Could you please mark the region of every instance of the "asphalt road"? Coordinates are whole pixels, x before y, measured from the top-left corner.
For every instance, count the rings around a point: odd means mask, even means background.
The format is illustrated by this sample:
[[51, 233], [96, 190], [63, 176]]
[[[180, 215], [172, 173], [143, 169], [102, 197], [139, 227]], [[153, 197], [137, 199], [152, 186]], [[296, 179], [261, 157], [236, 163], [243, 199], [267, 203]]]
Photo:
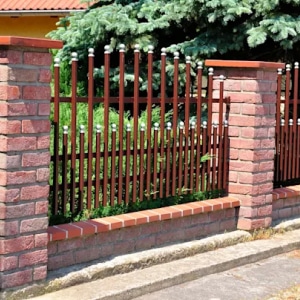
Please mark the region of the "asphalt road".
[[224, 300], [258, 300], [267, 299], [276, 293], [292, 286], [296, 284], [300, 284], [300, 249], [289, 253], [276, 256], [251, 264], [246, 265], [223, 272], [206, 276], [196, 280], [168, 288], [133, 299], [134, 300]]

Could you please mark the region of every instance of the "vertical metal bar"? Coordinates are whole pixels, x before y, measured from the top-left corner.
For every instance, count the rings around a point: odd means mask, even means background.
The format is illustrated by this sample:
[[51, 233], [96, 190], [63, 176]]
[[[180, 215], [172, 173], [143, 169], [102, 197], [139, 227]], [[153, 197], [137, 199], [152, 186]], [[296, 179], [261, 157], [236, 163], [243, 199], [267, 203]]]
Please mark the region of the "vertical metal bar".
[[196, 107], [197, 112], [196, 116], [197, 124], [196, 123], [197, 134], [196, 143], [197, 141], [196, 148], [196, 173], [195, 188], [196, 192], [198, 192], [200, 187], [199, 183], [200, 173], [201, 145], [201, 125], [202, 105], [202, 78], [203, 66], [202, 62], [198, 62], [198, 68], [197, 93], [197, 109]]
[[140, 133], [140, 155], [139, 174], [139, 200], [142, 201], [144, 197], [144, 165], [145, 141], [145, 129], [146, 125], [143, 123], [141, 124]]
[[165, 148], [164, 137], [165, 129], [164, 131], [165, 123], [165, 107], [166, 85], [166, 49], [162, 47], [161, 52], [161, 84], [160, 115], [160, 161], [159, 188], [159, 197], [162, 198], [163, 196], [163, 188], [164, 176], [165, 154], [164, 152]]
[[169, 197], [170, 195], [170, 187], [171, 169], [171, 165], [170, 167], [171, 162], [170, 158], [171, 154], [171, 136], [172, 124], [169, 122], [168, 121], [166, 131], [167, 129], [167, 136], [166, 134], [167, 142], [166, 140], [167, 145], [166, 154], [166, 163], [165, 161], [166, 169], [166, 197]]
[[178, 194], [181, 195], [182, 193], [182, 186], [183, 168], [183, 147], [184, 123], [182, 122], [180, 122], [179, 129], [179, 144], [178, 161]]
[[280, 148], [280, 170], [279, 174], [280, 176], [280, 180], [283, 180], [285, 176], [284, 177], [285, 164], [284, 166], [285, 156], [285, 141], [285, 120], [283, 119], [281, 119], [281, 131], [280, 136], [281, 134], [280, 141], [281, 139]]
[[[202, 163], [201, 174], [201, 191], [206, 191], [207, 182], [206, 181], [206, 176], [209, 176], [205, 174], [209, 172], [209, 171], [207, 167], [207, 161], [205, 161]], [[208, 122], [204, 121], [202, 127], [203, 127], [202, 140], [202, 151], [203, 155], [206, 155], [208, 153], [207, 150], [207, 123]]]
[[154, 125], [154, 145], [153, 162], [153, 199], [156, 199], [157, 197], [157, 172], [158, 154], [158, 137], [159, 125], [160, 124], [156, 123]]
[[216, 189], [217, 185], [216, 186], [217, 178], [216, 166], [217, 164], [217, 138], [218, 126], [216, 122], [214, 122], [213, 125], [213, 133], [212, 142], [213, 140], [212, 147], [213, 148], [212, 151], [213, 151], [211, 160], [212, 162], [212, 190]]
[[116, 183], [116, 125], [114, 124], [111, 125], [112, 131], [112, 138], [111, 157], [111, 173], [110, 192], [110, 205], [113, 206], [114, 206], [115, 199]]
[[189, 186], [190, 192], [191, 194], [194, 190], [194, 171], [195, 147], [195, 122], [191, 122], [191, 127], [189, 137], [190, 135], [190, 148], [191, 146], [190, 153], [190, 181]]
[[292, 179], [292, 164], [294, 164], [293, 149], [293, 119], [290, 119], [289, 122], [289, 134], [288, 141], [287, 145], [289, 145], [288, 158], [287, 156], [288, 170], [288, 175], [287, 179]]
[[277, 94], [276, 113], [276, 125], [275, 130], [276, 148], [276, 152], [275, 159], [276, 157], [275, 164], [275, 181], [277, 182], [279, 181], [280, 173], [280, 158], [279, 156], [283, 154], [281, 153], [280, 155], [280, 143], [284, 142], [280, 138], [281, 118], [281, 111], [280, 113], [281, 105], [281, 94], [282, 74], [282, 69], [278, 69], [277, 82]]
[[91, 48], [87, 51], [89, 52], [88, 57], [88, 156], [87, 179], [87, 206], [90, 210], [91, 207], [92, 197], [92, 177], [93, 169], [92, 171], [93, 161], [93, 107], [94, 85], [94, 50], [95, 49]]
[[[84, 189], [84, 145], [85, 127], [84, 125], [80, 125], [80, 144], [79, 157], [80, 155], [79, 162], [79, 188], [78, 207], [78, 211], [82, 211], [83, 209]], [[91, 205], [89, 206], [87, 202], [87, 209], [91, 209]]]
[[110, 86], [110, 77], [109, 79], [110, 73], [110, 49], [108, 45], [106, 45], [104, 49], [105, 49], [104, 56], [104, 155], [103, 182], [103, 206], [107, 206], [107, 199], [108, 177], [108, 154], [109, 142], [108, 138], [109, 132], [109, 108]]
[[131, 127], [129, 123], [128, 123], [126, 127], [126, 159], [125, 178], [125, 203], [128, 204], [129, 202], [130, 184], [130, 167], [131, 169], [130, 162], [130, 154], [131, 150], [130, 147], [131, 131]]
[[100, 171], [101, 149], [101, 144], [100, 146], [101, 138], [101, 129], [100, 125], [96, 125], [96, 151], [95, 170], [95, 202], [94, 207], [97, 208], [99, 207], [99, 203], [100, 185]]
[[[208, 113], [207, 132], [207, 151], [211, 156], [211, 145], [212, 125], [212, 114], [213, 94], [213, 68], [209, 68], [208, 81]], [[207, 189], [211, 191], [211, 160], [207, 162], [208, 169], [207, 167]]]
[[217, 187], [220, 191], [222, 187], [222, 178], [223, 174], [222, 169], [222, 163], [223, 159], [225, 159], [223, 155], [223, 141], [222, 143], [223, 137], [223, 113], [224, 93], [224, 81], [225, 77], [221, 75], [220, 78], [220, 85], [219, 114], [219, 121], [218, 140], [219, 149], [218, 154], [219, 152], [218, 159], [218, 170]]
[[223, 171], [224, 175], [223, 178], [223, 189], [226, 194], [228, 191], [227, 184], [228, 186], [228, 153], [229, 149], [228, 148], [229, 144], [228, 129], [228, 122], [226, 119], [224, 122], [224, 148]]
[[76, 170], [76, 127], [77, 119], [76, 121], [77, 109], [77, 72], [78, 64], [77, 53], [72, 53], [72, 88], [71, 111], [71, 179], [70, 202], [70, 208], [71, 212], [75, 212], [75, 190]]
[[67, 175], [68, 171], [68, 126], [63, 126], [63, 148], [62, 155], [63, 153], [62, 166], [62, 205], [61, 210], [62, 214], [66, 214], [67, 197], [68, 173]]
[[296, 163], [292, 163], [292, 179], [294, 179], [296, 175], [296, 167], [297, 163], [296, 155], [297, 135], [297, 117], [298, 97], [298, 90], [299, 70], [299, 63], [295, 61], [294, 68], [294, 74], [293, 87], [294, 91], [293, 100], [293, 142], [292, 140], [293, 154], [292, 161]]
[[138, 121], [139, 97], [139, 58], [140, 54], [139, 45], [137, 44], [135, 45], [134, 56], [134, 93], [133, 114], [134, 123], [133, 134], [133, 153], [134, 151], [133, 158], [133, 175], [132, 186], [133, 184], [132, 193], [132, 201], [134, 202], [136, 201], [137, 193], [137, 165], [138, 143]]
[[300, 132], [300, 120], [298, 117], [297, 122], [297, 144], [296, 159], [297, 163], [296, 164], [296, 178], [299, 178], [300, 174], [300, 140], [299, 136]]
[[125, 64], [125, 46], [126, 45], [122, 44], [119, 47], [119, 65], [120, 71], [119, 92], [119, 161], [118, 159], [119, 164], [118, 185], [118, 204], [121, 204], [123, 200], [122, 198], [123, 194], [123, 146], [124, 124], [124, 96]]
[[153, 77], [152, 79], [153, 73], [153, 51], [154, 47], [150, 45], [148, 48], [148, 81], [147, 102], [147, 159], [146, 180], [146, 188], [147, 198], [150, 199], [151, 189], [151, 171], [152, 167], [151, 160], [151, 138], [152, 116], [152, 87]]
[[185, 111], [185, 121], [184, 119], [185, 125], [185, 135], [184, 133], [185, 138], [184, 159], [184, 181], [185, 193], [187, 192], [188, 186], [188, 172], [189, 166], [188, 161], [189, 137], [188, 139], [189, 134], [189, 130], [190, 124], [189, 120], [190, 118], [190, 104], [191, 82], [190, 78], [191, 66], [191, 57], [187, 56], [186, 59], [186, 76], [185, 103], [184, 107]]
[[179, 77], [178, 73], [179, 67], [179, 53], [175, 51], [174, 56], [174, 75], [173, 96], [173, 142], [172, 163], [172, 186], [171, 195], [174, 196], [176, 195], [177, 169], [177, 142], [178, 110], [178, 83]]
[[288, 132], [289, 120], [289, 114], [290, 90], [290, 72], [291, 68], [289, 64], [287, 64], [286, 67], [286, 81], [285, 98], [285, 109], [284, 113], [285, 125], [285, 130], [286, 134]]
[[54, 152], [53, 169], [53, 200], [51, 208], [52, 210], [52, 214], [55, 215], [58, 213], [58, 201], [59, 183], [58, 179], [59, 177], [59, 143], [60, 145], [59, 136], [59, 105], [60, 75], [60, 60], [59, 58], [55, 58], [54, 63], [54, 121], [53, 125], [54, 127], [54, 131], [53, 148]]

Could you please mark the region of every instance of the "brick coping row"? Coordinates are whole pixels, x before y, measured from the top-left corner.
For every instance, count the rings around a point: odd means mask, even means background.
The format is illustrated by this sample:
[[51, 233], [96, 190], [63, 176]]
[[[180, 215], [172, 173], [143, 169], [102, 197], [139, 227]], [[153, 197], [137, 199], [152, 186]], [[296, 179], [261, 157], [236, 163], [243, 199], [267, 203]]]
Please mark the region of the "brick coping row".
[[241, 203], [238, 199], [231, 197], [225, 197], [221, 198], [194, 202], [166, 207], [154, 209], [107, 217], [67, 224], [57, 225], [48, 227], [48, 239], [50, 242], [68, 239], [95, 234], [97, 233], [106, 232], [117, 229], [159, 221], [168, 220], [193, 215], [221, 210], [230, 208], [239, 207]]
[[[85, 221], [81, 221], [74, 223], [52, 226], [48, 227], [48, 239], [50, 242], [74, 238], [76, 237], [85, 236], [97, 233], [106, 232], [117, 229], [159, 221], [167, 220], [177, 218], [204, 213], [216, 211], [229, 208], [240, 207], [241, 201], [232, 197], [224, 197], [222, 198], [210, 200], [194, 202], [167, 207], [160, 208], [151, 210], [147, 210], [120, 215], [89, 220]], [[286, 198], [300, 196], [300, 185], [299, 185], [276, 189], [272, 192], [273, 196], [273, 201]]]

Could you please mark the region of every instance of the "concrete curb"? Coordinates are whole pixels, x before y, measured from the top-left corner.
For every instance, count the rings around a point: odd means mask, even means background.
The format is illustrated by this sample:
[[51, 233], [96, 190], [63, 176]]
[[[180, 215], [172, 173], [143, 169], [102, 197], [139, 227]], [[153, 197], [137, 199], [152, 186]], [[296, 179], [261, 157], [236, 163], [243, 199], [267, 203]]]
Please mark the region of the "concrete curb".
[[[33, 299], [39, 300], [58, 299], [77, 299], [80, 292], [80, 299], [105, 299], [124, 300], [134, 298], [150, 292], [198, 278], [207, 275], [227, 270], [235, 267], [254, 262], [279, 254], [300, 248], [300, 230], [294, 230], [268, 239], [248, 242], [251, 238], [251, 234], [243, 231], [237, 231], [214, 236], [199, 240], [131, 254], [114, 258], [109, 261], [97, 263], [91, 266], [73, 267], [64, 269], [59, 272], [51, 272], [47, 281], [42, 284], [32, 286], [4, 295], [4, 299], [31, 299], [35, 296], [44, 295]], [[300, 219], [280, 224], [273, 229], [282, 231], [288, 229], [300, 228]], [[111, 286], [113, 281], [117, 286]], [[102, 291], [98, 291], [100, 285]]]

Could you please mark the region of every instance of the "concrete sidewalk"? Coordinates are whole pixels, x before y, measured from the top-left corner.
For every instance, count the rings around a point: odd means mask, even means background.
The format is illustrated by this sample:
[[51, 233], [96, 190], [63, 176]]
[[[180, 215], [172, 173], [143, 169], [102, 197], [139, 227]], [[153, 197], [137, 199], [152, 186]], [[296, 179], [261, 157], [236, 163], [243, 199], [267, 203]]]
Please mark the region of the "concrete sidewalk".
[[[237, 231], [187, 243], [137, 253], [115, 258], [108, 262], [104, 262], [77, 270], [75, 269], [64, 270], [65, 273], [53, 273], [48, 282], [34, 290], [24, 291], [23, 299], [42, 300], [56, 299], [73, 300], [103, 299], [122, 300], [132, 299], [152, 292], [210, 275], [218, 273], [255, 262], [300, 248], [300, 219], [280, 224], [285, 230], [294, 229], [281, 234], [277, 234], [270, 239], [245, 242], [251, 234], [241, 231]], [[61, 290], [30, 299], [30, 293], [37, 296], [37, 292], [48, 292], [57, 289]]]

